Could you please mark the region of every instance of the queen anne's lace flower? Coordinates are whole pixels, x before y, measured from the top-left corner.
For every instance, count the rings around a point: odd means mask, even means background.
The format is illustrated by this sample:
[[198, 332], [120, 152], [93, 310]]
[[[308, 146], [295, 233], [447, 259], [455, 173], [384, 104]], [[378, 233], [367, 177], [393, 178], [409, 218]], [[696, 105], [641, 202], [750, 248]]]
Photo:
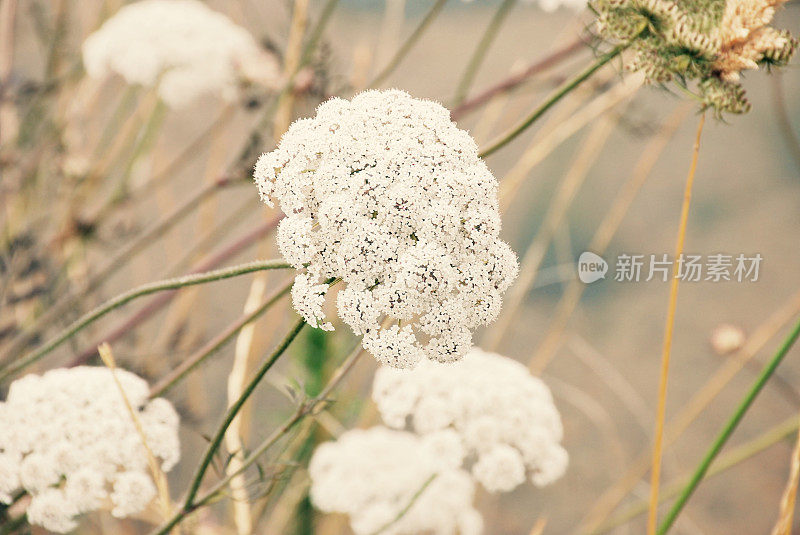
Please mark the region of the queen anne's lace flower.
[[761, 65], [781, 66], [788, 63], [798, 43], [786, 30], [778, 30], [769, 26], [775, 12], [787, 0], [592, 0], [592, 9], [599, 14], [596, 27], [601, 37], [613, 42], [623, 44], [632, 50], [625, 67], [643, 73], [647, 82], [662, 84], [674, 79], [684, 86], [688, 81], [696, 80], [704, 108], [712, 108], [716, 112], [745, 113], [751, 108], [739, 81], [741, 70], [756, 69]]
[[[482, 517], [472, 506], [474, 494], [474, 483], [468, 473], [458, 468], [462, 461], [463, 455], [458, 438], [450, 431], [420, 437], [412, 433], [393, 430], [378, 426], [365, 430], [356, 429], [344, 433], [337, 441], [324, 443], [317, 448], [309, 464], [309, 473], [311, 480], [310, 496], [315, 506], [323, 511], [349, 514], [352, 529], [358, 535], [375, 533], [385, 527], [381, 533], [387, 535], [415, 535], [423, 533], [431, 535], [478, 535], [482, 530]], [[412, 501], [412, 505], [396, 522], [392, 523]]]
[[408, 425], [415, 431], [424, 435], [440, 433], [444, 430], [454, 430], [461, 441], [474, 477], [490, 492], [511, 490], [523, 482], [527, 474], [536, 486], [544, 486], [561, 477], [567, 467], [568, 455], [560, 444], [563, 432], [560, 417], [547, 386], [518, 362], [502, 356], [473, 349], [459, 362], [449, 366], [427, 361], [413, 370], [397, 370], [385, 367], [377, 371], [372, 394], [384, 421], [391, 427], [402, 428]]
[[725, 4], [720, 25], [720, 49], [713, 65], [714, 72], [723, 80], [729, 82], [737, 82], [740, 78], [740, 72], [747, 69], [757, 69], [759, 64], [780, 65], [787, 62], [797, 46], [797, 41], [785, 30], [778, 30], [768, 25], [772, 20], [777, 8], [781, 7], [788, 0], [727, 0]]
[[[109, 499], [114, 516], [123, 517], [142, 511], [156, 495], [156, 489], [148, 470], [146, 451], [115, 381], [107, 368], [77, 367], [52, 370], [41, 376], [28, 375], [11, 384], [6, 402], [0, 404], [0, 502], [8, 503], [16, 492], [23, 489], [33, 497], [26, 512], [30, 523], [40, 525], [51, 531], [66, 532], [75, 528], [77, 515], [105, 507]], [[164, 471], [168, 471], [179, 461], [178, 416], [170, 403], [160, 398], [148, 401], [148, 386], [144, 380], [127, 371], [117, 369], [116, 374], [132, 406], [136, 409], [150, 448]]]
[[[254, 174], [262, 199], [269, 205], [274, 197], [287, 217], [281, 222], [277, 242], [284, 257], [298, 269], [306, 268], [308, 273], [299, 275], [293, 295], [295, 307], [311, 325], [329, 328], [323, 321], [320, 283], [339, 278], [347, 285], [337, 296], [339, 316], [357, 334], [364, 334], [364, 345], [379, 361], [397, 367], [411, 367], [424, 356], [439, 361], [456, 361], [471, 347], [471, 330], [494, 320], [499, 312], [501, 296], [517, 274], [517, 258], [507, 244], [497, 238], [500, 228], [496, 180], [480, 158], [473, 139], [451, 121], [448, 110], [434, 102], [413, 98], [403, 91], [365, 91], [349, 101], [336, 98], [321, 104], [314, 119], [297, 120], [283, 137], [277, 149], [260, 157]], [[399, 321], [388, 329], [379, 329], [383, 316]]]
[[89, 36], [83, 45], [83, 60], [87, 73], [94, 78], [102, 78], [113, 72], [122, 75], [128, 83], [152, 87], [157, 86], [160, 97], [171, 107], [181, 107], [203, 94], [215, 94], [232, 101], [238, 93], [239, 81], [246, 80], [274, 89], [279, 83], [279, 68], [276, 59], [260, 47], [249, 33], [222, 14], [212, 10], [198, 0], [143, 0], [123, 7], [98, 30]]

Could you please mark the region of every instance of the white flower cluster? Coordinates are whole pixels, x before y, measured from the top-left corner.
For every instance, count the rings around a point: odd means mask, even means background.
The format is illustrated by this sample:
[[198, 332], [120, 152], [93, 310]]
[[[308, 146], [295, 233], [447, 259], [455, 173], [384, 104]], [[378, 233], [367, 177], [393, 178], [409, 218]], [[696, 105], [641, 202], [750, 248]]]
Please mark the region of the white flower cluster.
[[[509, 246], [498, 238], [500, 227], [496, 180], [480, 158], [474, 140], [451, 121], [448, 110], [437, 103], [413, 98], [400, 90], [362, 92], [350, 101], [334, 98], [319, 106], [316, 117], [296, 121], [283, 137], [277, 149], [260, 157], [254, 174], [262, 199], [269, 205], [274, 197], [287, 217], [281, 222], [277, 239], [282, 255], [297, 269], [306, 268], [308, 272], [298, 276], [293, 295], [294, 307], [311, 325], [330, 330], [322, 308], [326, 281], [339, 278], [348, 285], [337, 296], [338, 316], [358, 334], [364, 334], [363, 346], [380, 361], [395, 367], [411, 368], [425, 356], [438, 361], [458, 361], [471, 346], [472, 329], [495, 320], [501, 306], [501, 295], [517, 275], [517, 258]], [[382, 316], [399, 321], [388, 328], [379, 328]]]
[[199, 0], [143, 0], [122, 7], [83, 43], [83, 60], [87, 73], [94, 78], [103, 78], [112, 72], [121, 75], [128, 83], [157, 88], [161, 99], [172, 107], [183, 107], [202, 94], [219, 95], [228, 100], [236, 99], [238, 83], [245, 78], [274, 89], [279, 82], [279, 67], [275, 58], [260, 47], [249, 33], [222, 14], [212, 10]]
[[385, 423], [391, 427], [403, 429], [407, 424], [416, 432], [424, 436], [450, 430], [456, 431], [470, 463], [473, 476], [490, 492], [509, 491], [525, 481], [527, 475], [537, 487], [547, 485], [562, 476], [568, 464], [568, 455], [560, 444], [563, 432], [560, 416], [547, 386], [516, 361], [499, 355], [482, 351], [476, 348], [471, 351], [459, 362], [449, 365], [427, 362], [412, 370], [397, 370], [385, 367], [377, 371], [373, 387], [373, 397]]
[[423, 437], [410, 433], [377, 426], [367, 430], [355, 429], [342, 434], [337, 441], [324, 443], [317, 448], [309, 464], [311, 482], [310, 495], [315, 506], [323, 511], [349, 514], [352, 529], [358, 535], [380, 532], [384, 535], [478, 535], [482, 530], [482, 517], [472, 506], [474, 495], [474, 484], [469, 474], [459, 468], [463, 457], [458, 438], [448, 431]]
[[[55, 532], [66, 532], [76, 528], [76, 515], [105, 507], [110, 499], [113, 516], [124, 517], [142, 511], [156, 495], [156, 489], [148, 470], [146, 451], [115, 381], [107, 368], [77, 367], [49, 371], [42, 375], [28, 375], [11, 384], [7, 400], [0, 405], [0, 502], [9, 503], [14, 494], [23, 490], [32, 496], [27, 512], [29, 522]], [[117, 370], [116, 374], [132, 406], [137, 410], [149, 446], [164, 471], [168, 471], [179, 461], [178, 415], [167, 400], [160, 398], [148, 401], [148, 384], [142, 379], [127, 371]]]

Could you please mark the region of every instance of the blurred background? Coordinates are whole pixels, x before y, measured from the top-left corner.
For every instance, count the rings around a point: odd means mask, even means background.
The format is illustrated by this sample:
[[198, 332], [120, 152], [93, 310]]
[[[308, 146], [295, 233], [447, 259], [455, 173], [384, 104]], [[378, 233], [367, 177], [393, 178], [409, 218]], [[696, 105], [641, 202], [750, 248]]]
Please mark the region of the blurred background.
[[[509, 495], [478, 495], [488, 534], [527, 534], [545, 518], [545, 533], [643, 533], [647, 475], [669, 283], [614, 281], [614, 261], [619, 254], [672, 255], [698, 118], [695, 106], [667, 88], [633, 86], [614, 63], [487, 162], [502, 185], [503, 236], [532, 269], [526, 284], [515, 285], [519, 307], [509, 298], [501, 320], [475, 338], [477, 345], [533, 365], [552, 389], [563, 418], [570, 466], [565, 478], [541, 490], [525, 484]], [[253, 87], [231, 105], [211, 96], [185, 109], [166, 111], [157, 129], [148, 129], [152, 91], [128, 88], [120, 78], [92, 81], [81, 74], [80, 47], [85, 37], [124, 2], [117, 0], [27, 0], [17, 3], [13, 33], [3, 33], [3, 98], [0, 110], [0, 195], [2, 234], [0, 350], [24, 353], [90, 308], [123, 291], [149, 281], [278, 254], [271, 231], [277, 212], [262, 205], [246, 174], [255, 156], [274, 147], [275, 124], [263, 121], [276, 96]], [[677, 421], [665, 450], [662, 494], [693, 469], [800, 309], [800, 73], [796, 59], [779, 74], [750, 71], [744, 83], [754, 109], [744, 116], [706, 117], [686, 241], [688, 254], [762, 255], [758, 281], [686, 282], [680, 286], [667, 405], [667, 421]], [[719, 471], [702, 484], [672, 532], [684, 534], [767, 534], [774, 523], [787, 477], [800, 406], [800, 355], [795, 351], [785, 362], [724, 450]], [[536, 3], [518, 2], [500, 28], [456, 118], [484, 146], [518, 122], [558, 84], [591, 62], [593, 49], [569, 45], [586, 36], [591, 14], [563, 7], [548, 12]], [[118, 363], [156, 382], [240, 317], [253, 285], [251, 275], [131, 303], [93, 325], [33, 369], [94, 360], [94, 346], [111, 336]], [[392, 58], [434, 3], [420, 0], [342, 1], [336, 6], [306, 69], [294, 80], [292, 118], [312, 115], [317, 104], [332, 95], [348, 96], [366, 86]], [[365, 357], [343, 384], [334, 406], [298, 444], [285, 444], [293, 459], [264, 459], [286, 490], [279, 494], [253, 484], [253, 507], [261, 513], [255, 533], [348, 533], [345, 520], [312, 512], [306, 500], [302, 446], [378, 420], [368, 395], [376, 362]], [[453, 106], [455, 87], [500, 2], [450, 0], [383, 85]], [[313, 394], [355, 340], [344, 327], [329, 337], [308, 329], [251, 401], [244, 436], [255, 445], [293, 411], [287, 383]], [[182, 462], [169, 476], [174, 497], [182, 492], [226, 403], [226, 385], [236, 347], [229, 341], [167, 395], [182, 411]], [[206, 3], [249, 30], [283, 65], [292, 17], [292, 2], [228, 0]], [[256, 321], [248, 362], [258, 363], [295, 319], [285, 299]], [[608, 277], [586, 286], [578, 282], [574, 262], [586, 249], [598, 253], [610, 263]], [[471, 99], [555, 53], [567, 50], [552, 67], [540, 69], [513, 88], [475, 105]], [[227, 533], [229, 504], [225, 501], [202, 513], [192, 532]], [[146, 533], [148, 524], [114, 523], [109, 517], [86, 519], [80, 532]], [[774, 25], [800, 35], [800, 5], [794, 0], [779, 12]], [[42, 323], [36, 319], [75, 289], [80, 296]], [[264, 296], [285, 284], [288, 273], [266, 275]], [[327, 4], [310, 1], [308, 28], [321, 18]], [[32, 329], [36, 337], [18, 345], [20, 333]]]

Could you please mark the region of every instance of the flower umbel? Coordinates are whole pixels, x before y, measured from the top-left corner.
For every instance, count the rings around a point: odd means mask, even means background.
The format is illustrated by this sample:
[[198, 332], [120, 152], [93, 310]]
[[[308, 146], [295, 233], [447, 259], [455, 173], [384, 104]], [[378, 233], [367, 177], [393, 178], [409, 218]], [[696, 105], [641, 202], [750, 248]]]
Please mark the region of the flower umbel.
[[746, 69], [756, 69], [761, 65], [783, 65], [788, 62], [798, 42], [786, 32], [769, 27], [775, 11], [785, 0], [692, 0], [679, 2], [674, 0], [597, 0], [591, 4], [598, 14], [597, 27], [600, 36], [610, 41], [629, 44], [633, 52], [625, 67], [631, 70], [642, 71], [650, 83], [663, 83], [675, 80], [685, 87], [689, 80], [697, 80], [702, 106], [718, 112], [743, 113], [749, 111], [750, 105], [739, 82], [740, 72]]
[[366, 430], [356, 429], [343, 434], [334, 442], [323, 443], [316, 449], [308, 467], [311, 480], [310, 496], [315, 506], [323, 511], [349, 514], [352, 529], [358, 535], [381, 532], [386, 535], [416, 535], [422, 533], [434, 535], [478, 535], [482, 529], [482, 517], [472, 506], [475, 485], [468, 473], [458, 468], [463, 453], [441, 444], [458, 444], [442, 436], [422, 437], [409, 433], [378, 426]]
[[198, 0], [143, 0], [123, 7], [99, 29], [88, 37], [83, 45], [83, 61], [88, 74], [94, 78], [103, 78], [112, 72], [121, 75], [128, 83], [157, 88], [160, 97], [171, 107], [185, 106], [202, 94], [215, 94], [232, 101], [237, 95], [240, 82], [255, 82], [271, 90], [279, 87], [279, 67], [276, 59], [260, 47], [249, 33], [222, 14], [214, 11]]
[[748, 69], [757, 69], [760, 64], [784, 65], [789, 60], [798, 42], [785, 30], [777, 30], [767, 25], [771, 22], [777, 8], [788, 0], [727, 0], [719, 29], [720, 45], [718, 54], [712, 66], [715, 73], [723, 80], [736, 83], [740, 77], [739, 72]]
[[[75, 528], [77, 515], [106, 507], [106, 502], [110, 502], [114, 516], [123, 517], [143, 511], [156, 495], [156, 488], [148, 470], [146, 452], [110, 370], [106, 368], [78, 367], [48, 371], [43, 376], [28, 375], [11, 384], [7, 400], [0, 404], [0, 494], [0, 502], [8, 503], [15, 492], [22, 489], [32, 496], [27, 512], [29, 522], [56, 532], [66, 532]], [[127, 371], [117, 369], [116, 374], [144, 429], [148, 446], [167, 472], [179, 461], [178, 416], [170, 403], [161, 397], [148, 402], [148, 386], [144, 380]]]
[[446, 430], [454, 431], [468, 459], [476, 459], [471, 468], [473, 476], [490, 492], [509, 491], [525, 481], [527, 475], [537, 486], [544, 486], [562, 477], [569, 458], [560, 443], [563, 431], [560, 417], [548, 388], [542, 381], [530, 374], [526, 367], [511, 359], [474, 348], [459, 362], [447, 366], [432, 362], [423, 363], [413, 370], [396, 370], [384, 367], [377, 372], [373, 387], [373, 397], [384, 421], [391, 427], [402, 428], [407, 426], [424, 436], [441, 433]]
[[[347, 286], [337, 295], [338, 316], [358, 334], [364, 334], [363, 344], [379, 361], [397, 367], [412, 367], [424, 356], [437, 361], [458, 361], [470, 347], [472, 329], [495, 320], [501, 305], [501, 295], [515, 278], [518, 267], [515, 254], [498, 236], [500, 228], [496, 180], [479, 156], [474, 140], [450, 120], [448, 110], [434, 102], [416, 99], [401, 90], [363, 92], [350, 101], [334, 98], [320, 105], [314, 118], [297, 120], [283, 137], [277, 149], [261, 156], [256, 166], [255, 179], [263, 200], [269, 205], [276, 198], [287, 217], [281, 222], [277, 241], [284, 258], [298, 269], [307, 269], [298, 277], [293, 296], [295, 307], [313, 327], [329, 328], [322, 315], [322, 280], [341, 279]], [[380, 323], [385, 316], [398, 322], [381, 330]]]

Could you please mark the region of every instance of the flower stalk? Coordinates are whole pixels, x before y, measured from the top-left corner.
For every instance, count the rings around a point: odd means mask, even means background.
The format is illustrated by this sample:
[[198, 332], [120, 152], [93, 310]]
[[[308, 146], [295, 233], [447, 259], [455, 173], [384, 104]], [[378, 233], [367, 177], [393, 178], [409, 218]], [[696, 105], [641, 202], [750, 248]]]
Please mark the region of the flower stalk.
[[[330, 396], [332, 392], [352, 369], [364, 351], [358, 344], [334, 373], [324, 389], [316, 396], [299, 404], [294, 413], [243, 460], [238, 470], [229, 473], [208, 491], [195, 500], [186, 500], [180, 510], [174, 514], [172, 518], [154, 531], [151, 535], [166, 535], [189, 514], [212, 501], [219, 493], [227, 487], [232, 479], [256, 462], [259, 457], [263, 454], [307, 416], [314, 414], [331, 401]], [[193, 495], [197, 496], [197, 488]]]
[[492, 43], [496, 37], [504, 21], [518, 0], [503, 0], [494, 15], [476, 48], [464, 72], [455, 92], [454, 103], [456, 106], [463, 102], [479, 70], [485, 59], [489, 49]]
[[436, 1], [410, 36], [401, 46], [389, 62], [384, 68], [373, 80], [368, 86], [370, 88], [375, 88], [381, 85], [395, 70], [428, 28], [438, 16], [446, 4], [447, 0], [436, 0]]
[[230, 406], [222, 423], [216, 431], [194, 476], [184, 503], [184, 509], [189, 509], [193, 504], [204, 476], [217, 450], [221, 444], [226, 431], [235, 417], [261, 380], [300, 332], [306, 323], [302, 319], [296, 321], [292, 328], [262, 365], [244, 389], [237, 401]]
[[616, 46], [610, 51], [597, 58], [596, 61], [576, 76], [565, 83], [517, 126], [494, 142], [480, 153], [480, 157], [484, 158], [491, 155], [512, 141], [536, 121], [565, 96], [594, 74], [598, 70], [622, 53], [628, 46], [624, 44]]
[[0, 373], [0, 380], [8, 378], [47, 355], [89, 325], [110, 312], [140, 297], [167, 290], [173, 290], [185, 287], [231, 278], [249, 273], [270, 269], [286, 269], [292, 267], [281, 260], [262, 260], [207, 272], [184, 276], [146, 284], [125, 292], [110, 300], [84, 315], [63, 330], [55, 337], [45, 344], [4, 369]]
[[670, 360], [679, 283], [680, 259], [683, 253], [690, 205], [699, 152], [700, 140], [704, 124], [705, 115], [701, 115], [697, 130], [692, 160], [685, 187], [676, 247], [675, 252], [675, 263], [670, 288], [667, 316], [664, 333], [659, 384], [651, 473], [650, 504], [648, 519], [648, 534], [652, 535], [656, 532], [657, 513], [661, 463], [663, 451], [663, 441], [666, 404], [666, 395]]
[[764, 367], [761, 373], [739, 404], [697, 467], [691, 478], [659, 527], [657, 533], [663, 535], [668, 532], [684, 507], [708, 471], [710, 466], [745, 415], [758, 395], [774, 373], [786, 355], [800, 336], [800, 321], [798, 321], [772, 358]]

